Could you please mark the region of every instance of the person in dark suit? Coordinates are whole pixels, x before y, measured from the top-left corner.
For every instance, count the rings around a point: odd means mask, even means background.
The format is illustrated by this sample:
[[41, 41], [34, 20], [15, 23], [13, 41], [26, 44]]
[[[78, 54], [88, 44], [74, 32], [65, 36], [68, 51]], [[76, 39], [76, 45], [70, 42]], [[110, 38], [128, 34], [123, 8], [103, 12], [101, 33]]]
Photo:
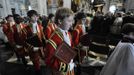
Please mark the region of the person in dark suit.
[[123, 21], [122, 26], [122, 28], [124, 24], [127, 23], [134, 23], [134, 17], [131, 12], [126, 13], [126, 15], [127, 16], [123, 17]]

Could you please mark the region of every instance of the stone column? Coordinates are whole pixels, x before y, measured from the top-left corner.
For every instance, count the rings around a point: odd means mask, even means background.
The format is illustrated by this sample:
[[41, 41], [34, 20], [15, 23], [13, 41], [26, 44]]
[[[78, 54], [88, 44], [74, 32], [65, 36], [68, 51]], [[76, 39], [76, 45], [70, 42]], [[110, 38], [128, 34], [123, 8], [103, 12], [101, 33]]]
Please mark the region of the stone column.
[[56, 11], [58, 6], [57, 1], [58, 0], [51, 0], [51, 2], [48, 6], [47, 9], [48, 7], [48, 15], [51, 13], [55, 14]]
[[36, 0], [29, 0], [30, 4], [32, 8], [32, 10], [40, 11], [38, 9], [38, 1]]
[[47, 15], [47, 0], [43, 0], [42, 4], [43, 2], [43, 15]]
[[29, 0], [30, 2], [30, 4], [33, 10], [35, 10], [41, 15], [46, 15], [47, 13], [47, 7], [46, 0]]
[[47, 7], [46, 0], [38, 0], [38, 5], [39, 13], [42, 15], [47, 15]]
[[125, 6], [126, 12], [130, 11], [134, 11], [134, 1], [132, 0], [126, 0]]
[[67, 7], [71, 9], [71, 0], [63, 0], [63, 7]]
[[103, 11], [105, 15], [109, 10], [110, 4], [110, 0], [104, 0], [105, 2], [105, 6], [104, 4]]
[[12, 14], [11, 11], [10, 3], [9, 0], [0, 0], [0, 4], [2, 5], [2, 8], [0, 8], [0, 15], [1, 17], [5, 17], [9, 14]]

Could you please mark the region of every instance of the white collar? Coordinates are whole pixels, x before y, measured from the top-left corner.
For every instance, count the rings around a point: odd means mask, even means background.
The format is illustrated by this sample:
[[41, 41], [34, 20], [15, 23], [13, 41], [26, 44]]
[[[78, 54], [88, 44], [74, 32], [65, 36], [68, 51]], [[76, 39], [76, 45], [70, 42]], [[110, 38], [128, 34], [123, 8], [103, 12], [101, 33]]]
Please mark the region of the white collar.
[[69, 31], [65, 30], [64, 30], [60, 28], [59, 29], [63, 35], [64, 40], [67, 44], [71, 46], [71, 42], [68, 34], [64, 33]]
[[38, 25], [36, 21], [35, 23], [31, 23], [34, 25], [32, 26], [37, 26]]
[[37, 22], [33, 23], [32, 24], [33, 33], [37, 33], [37, 24], [38, 26]]
[[66, 30], [64, 30], [59, 27], [58, 27], [62, 33], [69, 32]]

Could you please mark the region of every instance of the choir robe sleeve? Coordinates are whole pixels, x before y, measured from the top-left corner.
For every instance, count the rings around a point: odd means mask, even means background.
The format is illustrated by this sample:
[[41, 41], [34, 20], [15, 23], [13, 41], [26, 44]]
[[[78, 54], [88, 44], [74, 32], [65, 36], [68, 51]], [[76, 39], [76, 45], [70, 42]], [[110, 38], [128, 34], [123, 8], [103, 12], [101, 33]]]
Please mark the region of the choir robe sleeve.
[[77, 29], [73, 31], [73, 36], [74, 46], [77, 46], [79, 43], [79, 37], [80, 39], [79, 34], [79, 29], [78, 31]]
[[65, 63], [61, 61], [57, 58], [54, 56], [55, 51], [58, 45], [60, 45], [63, 40], [61, 40], [60, 36], [59, 38], [60, 35], [55, 34], [50, 38], [52, 39], [49, 39], [47, 44], [46, 45], [46, 50], [44, 54], [46, 55], [46, 57], [45, 61], [46, 65], [47, 65], [54, 69], [58, 71], [65, 72], [67, 72], [68, 68], [68, 64], [65, 64]]

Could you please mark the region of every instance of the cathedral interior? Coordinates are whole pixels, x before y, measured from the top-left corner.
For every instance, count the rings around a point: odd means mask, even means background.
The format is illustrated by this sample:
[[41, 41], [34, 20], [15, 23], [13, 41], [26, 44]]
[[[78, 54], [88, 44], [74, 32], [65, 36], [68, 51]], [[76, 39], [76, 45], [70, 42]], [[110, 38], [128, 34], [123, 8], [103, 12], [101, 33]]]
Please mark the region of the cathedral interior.
[[[125, 35], [121, 32], [123, 28], [126, 23], [134, 23], [134, 1], [132, 0], [0, 0], [0, 75], [48, 75], [52, 72], [50, 71], [49, 71], [48, 67], [44, 61], [46, 56], [42, 56], [46, 54], [41, 54], [42, 48], [44, 52], [45, 53], [46, 49], [44, 45], [46, 44], [46, 41], [49, 42], [45, 37], [45, 44], [41, 45], [41, 47], [39, 47], [40, 53], [41, 55], [39, 60], [40, 70], [41, 73], [35, 71], [35, 67], [34, 67], [36, 63], [33, 63], [32, 56], [28, 55], [24, 56], [26, 60], [27, 65], [25, 65], [25, 61], [23, 61], [23, 59], [18, 60], [17, 53], [16, 55], [17, 42], [15, 48], [13, 48], [14, 46], [14, 41], [10, 43], [10, 39], [8, 38], [13, 38], [7, 33], [10, 33], [10, 30], [12, 31], [12, 29], [10, 29], [4, 32], [4, 25], [8, 25], [8, 20], [7, 18], [11, 17], [15, 20], [20, 21], [25, 24], [29, 24], [31, 20], [28, 15], [28, 11], [33, 10], [37, 11], [38, 19], [37, 23], [42, 24], [43, 30], [43, 36], [45, 35], [47, 27], [51, 21], [52, 17], [55, 17], [57, 9], [64, 7], [72, 10], [74, 14], [74, 20], [72, 26], [68, 31], [71, 32], [72, 36], [74, 36], [73, 33], [77, 25], [77, 20], [82, 18], [82, 24], [85, 25], [85, 29], [84, 27], [85, 32], [86, 33], [81, 36], [79, 36], [79, 43], [74, 49], [77, 54], [74, 60], [75, 65], [74, 66], [74, 74], [68, 74], [71, 75], [105, 75], [107, 74], [102, 74], [102, 70], [103, 68], [107, 63], [107, 61], [114, 51], [119, 42], [123, 39]], [[51, 74], [54, 75], [69, 75], [67, 74]], [[39, 43], [32, 39], [32, 42], [34, 42], [34, 44]], [[17, 14], [21, 16], [19, 17], [15, 18], [16, 13]], [[23, 34], [21, 38], [17, 38], [17, 40], [21, 40], [22, 37], [23, 40]], [[44, 37], [40, 39], [38, 39], [44, 42]], [[131, 74], [123, 74], [126, 75], [133, 75], [133, 71]], [[29, 31], [24, 35], [28, 36]], [[28, 43], [29, 48], [33, 47], [34, 49], [34, 46], [29, 46], [29, 44]], [[79, 12], [84, 14], [77, 15]], [[38, 31], [38, 28], [35, 28], [36, 32]], [[37, 34], [37, 39], [40, 35]], [[34, 27], [32, 33], [34, 34]], [[27, 42], [25, 39], [26, 45], [27, 47]], [[14, 33], [13, 37], [16, 37]], [[20, 58], [22, 57], [20, 53]], [[120, 74], [116, 74], [114, 75], [118, 75]], [[24, 51], [26, 51], [25, 48]], [[53, 23], [56, 21], [52, 22]], [[77, 39], [72, 39], [75, 40]], [[133, 38], [132, 41], [133, 43]]]

